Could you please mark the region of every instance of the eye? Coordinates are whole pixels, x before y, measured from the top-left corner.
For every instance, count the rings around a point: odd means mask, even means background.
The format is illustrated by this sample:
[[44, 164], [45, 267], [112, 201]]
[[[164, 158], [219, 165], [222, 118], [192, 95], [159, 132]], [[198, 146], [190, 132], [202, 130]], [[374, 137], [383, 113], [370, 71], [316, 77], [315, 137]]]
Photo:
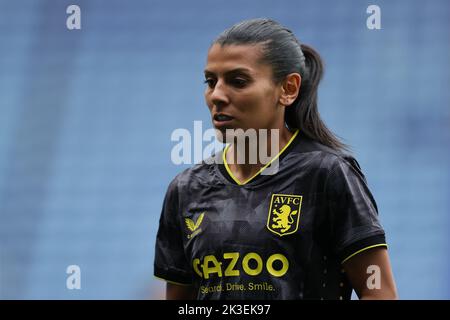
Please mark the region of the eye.
[[208, 87], [213, 88], [215, 84], [215, 80], [211, 78], [208, 78], [204, 80], [204, 83], [208, 85]]
[[245, 79], [241, 78], [235, 78], [231, 80], [231, 84], [236, 87], [239, 88], [241, 88], [245, 87], [248, 83], [249, 82]]

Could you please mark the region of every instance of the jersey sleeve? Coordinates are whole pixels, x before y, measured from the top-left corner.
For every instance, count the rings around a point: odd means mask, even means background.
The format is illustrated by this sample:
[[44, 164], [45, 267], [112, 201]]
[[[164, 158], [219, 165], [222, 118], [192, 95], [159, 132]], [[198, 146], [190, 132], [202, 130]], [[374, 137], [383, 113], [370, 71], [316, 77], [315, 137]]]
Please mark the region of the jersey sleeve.
[[374, 247], [382, 246], [387, 247], [385, 237], [385, 233], [379, 221], [377, 206], [375, 200], [368, 187], [367, 182], [356, 159], [350, 156], [343, 158], [339, 158], [334, 163], [327, 181], [326, 186], [329, 202], [331, 230], [331, 242], [334, 250], [342, 263], [359, 253]]
[[176, 178], [169, 186], [164, 199], [162, 210], [159, 222], [159, 228], [157, 234], [155, 248], [154, 273], [155, 277], [165, 280], [168, 282], [183, 285], [190, 285], [192, 282], [192, 273], [185, 254], [182, 238], [182, 233], [179, 220], [179, 199]]

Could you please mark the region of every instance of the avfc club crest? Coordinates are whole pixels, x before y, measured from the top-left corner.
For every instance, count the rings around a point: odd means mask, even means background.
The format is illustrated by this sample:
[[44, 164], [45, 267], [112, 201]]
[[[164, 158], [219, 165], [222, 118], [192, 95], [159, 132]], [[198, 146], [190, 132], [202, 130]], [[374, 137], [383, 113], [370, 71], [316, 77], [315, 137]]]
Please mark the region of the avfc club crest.
[[267, 225], [268, 230], [280, 236], [288, 235], [294, 233], [298, 230], [298, 227], [300, 219], [300, 213], [302, 200], [302, 196], [296, 195], [274, 194], [272, 196], [268, 214]]

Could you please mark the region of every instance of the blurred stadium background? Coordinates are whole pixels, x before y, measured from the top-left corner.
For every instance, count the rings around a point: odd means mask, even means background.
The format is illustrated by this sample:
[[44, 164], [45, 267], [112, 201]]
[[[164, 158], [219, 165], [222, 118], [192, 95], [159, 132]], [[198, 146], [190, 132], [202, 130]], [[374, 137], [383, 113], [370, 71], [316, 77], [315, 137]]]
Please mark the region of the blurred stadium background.
[[[153, 277], [154, 241], [163, 197], [168, 184], [175, 174], [187, 167], [171, 164], [171, 132], [177, 128], [193, 129], [193, 120], [203, 120], [210, 128], [208, 112], [203, 99], [203, 69], [209, 43], [224, 29], [245, 18], [270, 17], [291, 28], [301, 41], [317, 48], [326, 62], [326, 74], [320, 90], [320, 110], [328, 125], [352, 145], [378, 203], [381, 220], [387, 232], [392, 262], [400, 297], [404, 299], [450, 299], [450, 1], [287, 1], [251, 0], [132, 1], [0, 0], [0, 299], [156, 299], [162, 297], [164, 283]], [[82, 30], [69, 31], [66, 27], [66, 7], [74, 3], [81, 7]], [[381, 7], [382, 30], [367, 30], [365, 9], [372, 3]], [[66, 285], [66, 267], [73, 264], [81, 267], [81, 290], [67, 290]]]

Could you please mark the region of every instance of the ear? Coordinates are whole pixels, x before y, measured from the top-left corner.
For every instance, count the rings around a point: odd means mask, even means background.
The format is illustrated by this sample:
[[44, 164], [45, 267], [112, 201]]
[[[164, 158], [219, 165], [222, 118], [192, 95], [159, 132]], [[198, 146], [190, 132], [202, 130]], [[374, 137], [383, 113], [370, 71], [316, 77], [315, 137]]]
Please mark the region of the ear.
[[288, 75], [287, 75], [285, 79], [282, 84], [281, 90], [281, 94], [279, 99], [279, 103], [282, 105], [287, 106], [291, 105], [295, 100], [297, 98], [300, 91], [301, 83], [301, 77], [299, 73], [292, 73]]

